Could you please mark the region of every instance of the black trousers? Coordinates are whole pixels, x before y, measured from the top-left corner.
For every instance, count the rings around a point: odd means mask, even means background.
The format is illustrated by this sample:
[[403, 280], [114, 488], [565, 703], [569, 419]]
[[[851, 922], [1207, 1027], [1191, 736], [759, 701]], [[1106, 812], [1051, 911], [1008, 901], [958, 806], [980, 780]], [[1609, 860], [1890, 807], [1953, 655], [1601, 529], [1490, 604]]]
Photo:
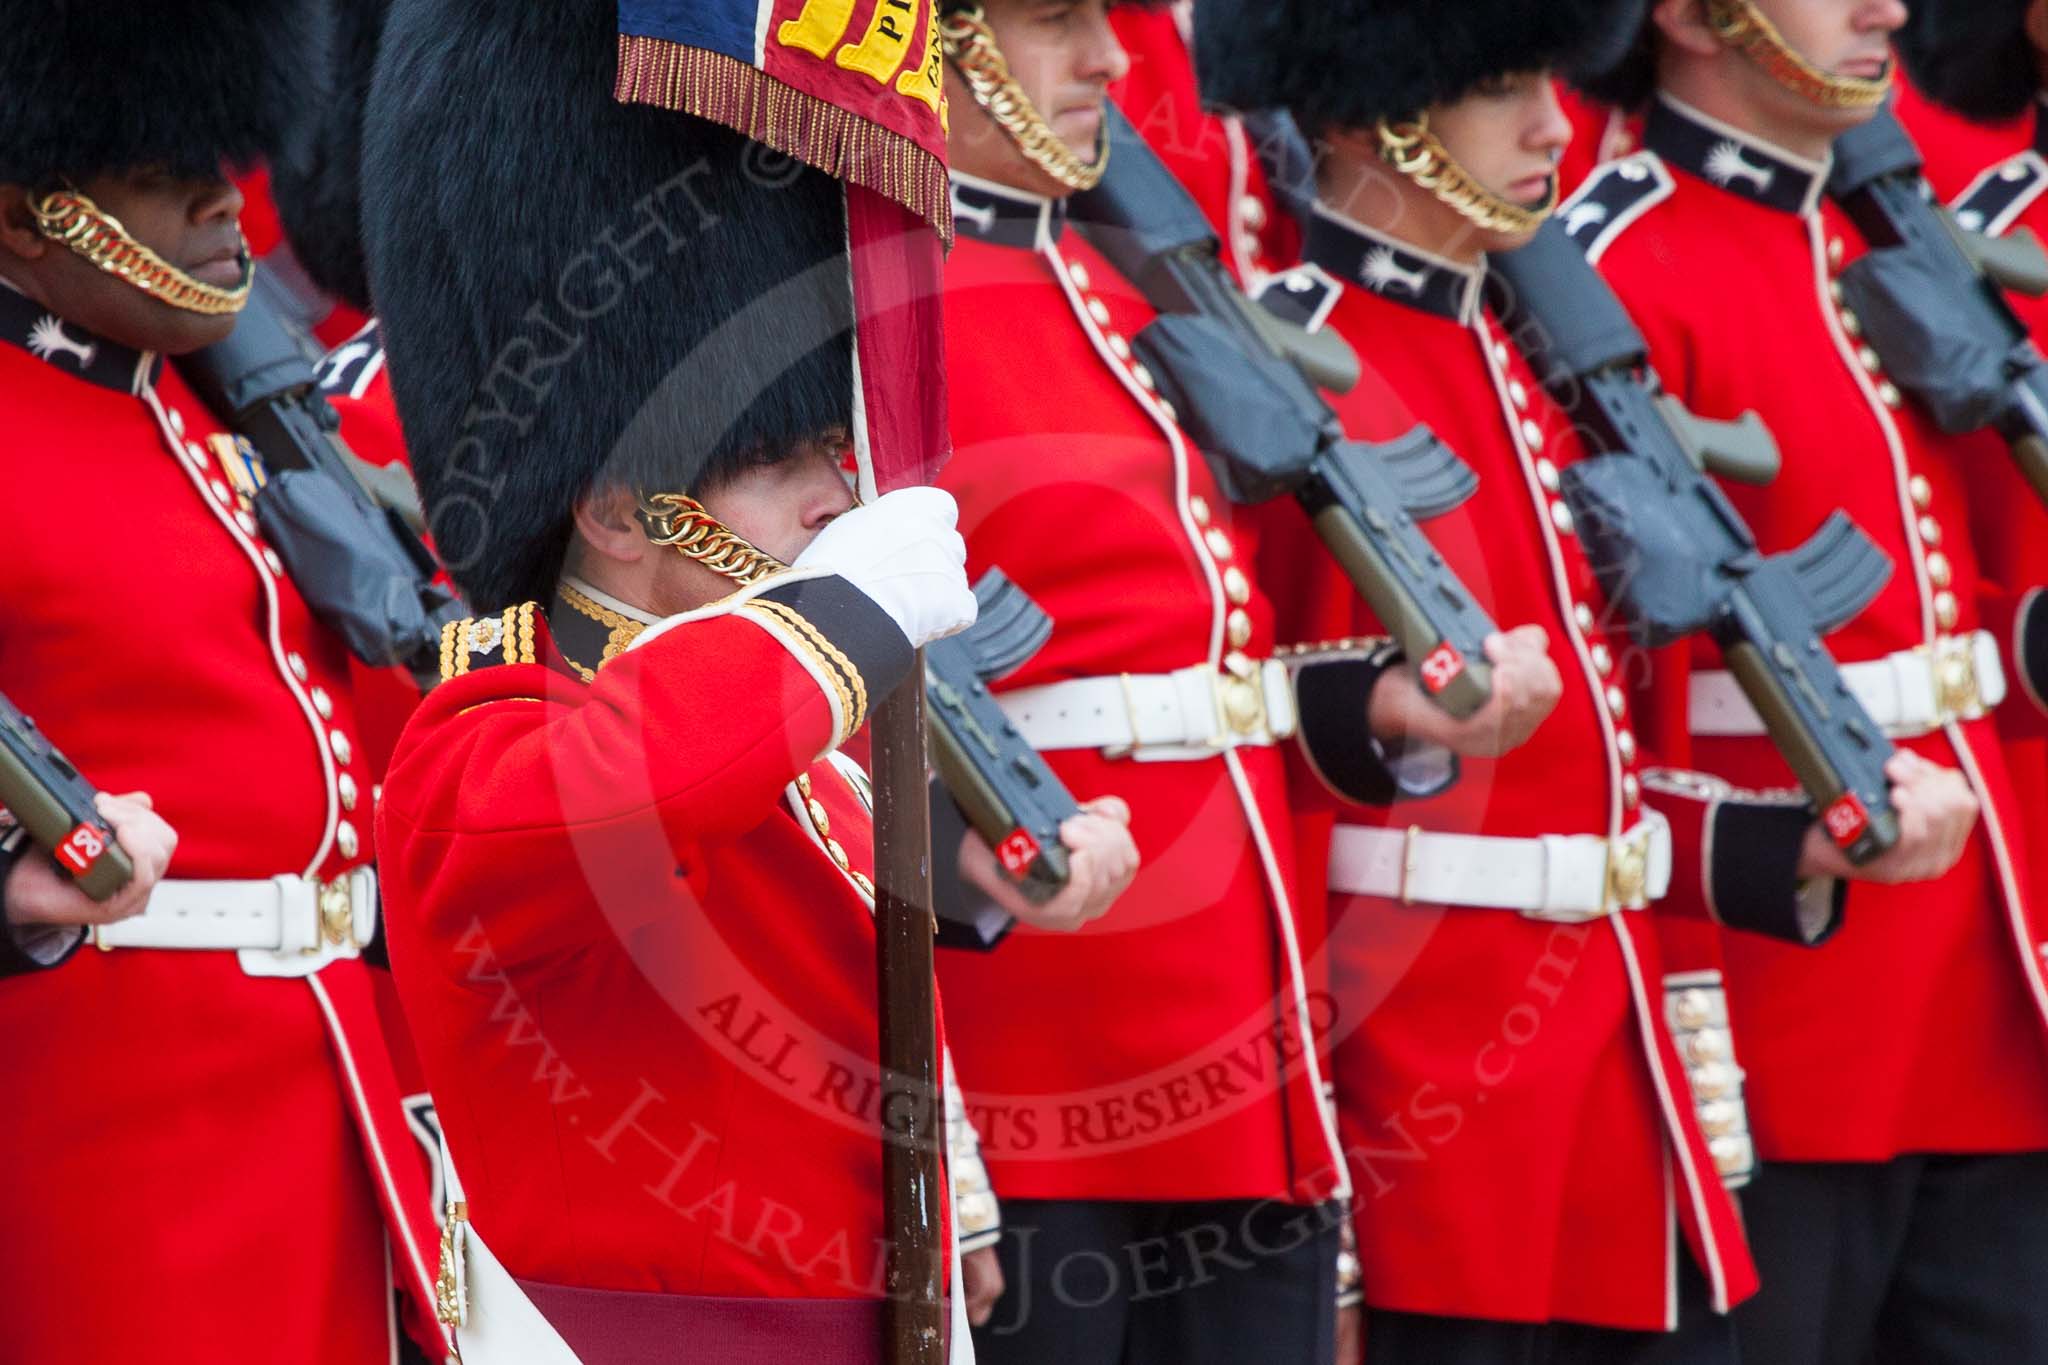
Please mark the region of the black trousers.
[[1259, 1201], [1168, 1203], [1004, 1200], [1004, 1233], [997, 1249], [1007, 1288], [987, 1325], [973, 1333], [978, 1362], [986, 1365], [1330, 1365], [1334, 1352], [1335, 1261], [1340, 1237], [1337, 1210]]
[[1728, 1318], [1712, 1311], [1704, 1278], [1688, 1257], [1679, 1267], [1679, 1321], [1675, 1332], [1638, 1332], [1567, 1323], [1526, 1324], [1366, 1309], [1366, 1365], [1735, 1365], [1738, 1360], [1734, 1329]]
[[1974, 1156], [1910, 1156], [1883, 1163], [1779, 1163], [1766, 1165], [1742, 1199], [1764, 1288], [1735, 1314], [1745, 1365], [2029, 1365], [2048, 1361], [2048, 1154]]

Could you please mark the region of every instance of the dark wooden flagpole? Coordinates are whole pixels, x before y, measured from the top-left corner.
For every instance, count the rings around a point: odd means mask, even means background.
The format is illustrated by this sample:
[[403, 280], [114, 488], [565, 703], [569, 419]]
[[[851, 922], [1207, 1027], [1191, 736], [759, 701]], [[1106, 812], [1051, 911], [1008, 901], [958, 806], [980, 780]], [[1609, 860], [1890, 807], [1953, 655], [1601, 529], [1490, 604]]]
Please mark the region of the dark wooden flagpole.
[[[812, 4], [784, 0], [620, 0], [621, 53], [614, 98], [712, 119], [844, 179], [867, 469], [877, 492], [932, 481], [947, 451], [941, 271], [950, 215], [939, 101], [897, 85], [904, 102], [893, 120], [872, 122], [868, 80], [830, 62], [798, 59], [791, 49], [824, 54], [781, 35], [812, 23]], [[878, 703], [870, 717], [875, 837], [878, 1016], [886, 1253], [883, 1358], [891, 1365], [943, 1365], [946, 1354], [945, 1272], [949, 1259], [940, 1206], [943, 1096], [938, 1074], [923, 656], [919, 651], [911, 679]], [[777, 14], [777, 76], [768, 76], [763, 58], [698, 46], [709, 12], [743, 13], [750, 31]], [[890, 33], [904, 42], [902, 58], [937, 82], [938, 2], [916, 3], [924, 23]], [[785, 101], [784, 143], [755, 124], [755, 110]], [[720, 73], [716, 81], [678, 80], [675, 74], [708, 59]], [[905, 33], [921, 29], [926, 41], [914, 59]], [[851, 7], [841, 6], [840, 28], [851, 26]]]
[[882, 1088], [884, 1214], [888, 1237], [883, 1357], [892, 1365], [942, 1365], [946, 1357], [944, 1274], [947, 1257], [941, 1230], [940, 1128], [945, 1110], [937, 1069], [936, 1010], [923, 656], [920, 649], [912, 676], [877, 707], [872, 718], [877, 886], [877, 952]]

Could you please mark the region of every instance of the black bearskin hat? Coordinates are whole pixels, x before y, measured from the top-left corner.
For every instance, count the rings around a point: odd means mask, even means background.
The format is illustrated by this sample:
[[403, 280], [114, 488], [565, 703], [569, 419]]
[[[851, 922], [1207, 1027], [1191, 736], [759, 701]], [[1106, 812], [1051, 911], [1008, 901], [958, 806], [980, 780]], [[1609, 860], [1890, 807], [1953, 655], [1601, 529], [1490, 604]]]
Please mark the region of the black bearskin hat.
[[1908, 24], [1896, 41], [1913, 85], [1931, 99], [1971, 119], [1996, 122], [2025, 112], [2042, 85], [2034, 48], [2025, 31], [2026, 0], [1914, 0]]
[[852, 311], [841, 184], [713, 123], [613, 100], [618, 42], [613, 0], [505, 4], [503, 0], [394, 0], [364, 121], [364, 235], [395, 396], [439, 551], [476, 612], [551, 595], [570, 540], [574, 502], [595, 486], [684, 492], [745, 466], [781, 458], [795, 443], [852, 424]]
[[1647, 106], [1656, 93], [1658, 72], [1656, 27], [1649, 18], [1650, 0], [1643, 0], [1625, 21], [1618, 23], [1613, 43], [1604, 60], [1582, 62], [1569, 75], [1575, 87], [1598, 102], [1626, 111], [1635, 112]]
[[1550, 67], [1572, 71], [1611, 60], [1620, 27], [1641, 14], [1642, 0], [1462, 0], [1451, 6], [1432, 0], [1200, 0], [1195, 13], [1197, 66], [1206, 103], [1241, 110], [1286, 109], [1310, 136], [1332, 129], [1369, 127], [1381, 118], [1404, 119], [1434, 104], [1453, 102], [1490, 77]]
[[272, 159], [270, 186], [280, 223], [296, 257], [312, 281], [327, 293], [365, 312], [373, 311], [361, 238], [360, 155], [363, 117], [388, 0], [333, 0], [319, 98], [308, 100], [279, 153]]
[[308, 0], [165, 0], [145, 6], [111, 5], [99, 0], [0, 0], [0, 182], [32, 186], [146, 168], [193, 179], [219, 174], [222, 164], [245, 165], [274, 154], [306, 95], [305, 78], [318, 65], [319, 19]]

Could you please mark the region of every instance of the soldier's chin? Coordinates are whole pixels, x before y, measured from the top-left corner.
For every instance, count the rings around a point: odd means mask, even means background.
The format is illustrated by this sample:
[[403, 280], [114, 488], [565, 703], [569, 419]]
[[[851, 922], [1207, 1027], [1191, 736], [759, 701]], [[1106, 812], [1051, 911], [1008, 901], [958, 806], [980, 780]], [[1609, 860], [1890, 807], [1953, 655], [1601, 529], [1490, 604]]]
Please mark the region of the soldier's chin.
[[1100, 161], [1104, 150], [1102, 137], [1096, 136], [1077, 146], [1072, 140], [1062, 137], [1060, 141], [1080, 163], [1092, 167]]

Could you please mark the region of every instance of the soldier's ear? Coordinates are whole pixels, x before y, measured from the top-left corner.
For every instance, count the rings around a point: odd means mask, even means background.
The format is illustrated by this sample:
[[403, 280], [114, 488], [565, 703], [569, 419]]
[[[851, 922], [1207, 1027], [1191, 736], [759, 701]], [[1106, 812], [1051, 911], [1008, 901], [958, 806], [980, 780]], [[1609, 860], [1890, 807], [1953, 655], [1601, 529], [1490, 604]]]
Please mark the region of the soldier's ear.
[[1704, 0], [1654, 0], [1651, 10], [1651, 19], [1667, 43], [1694, 56], [1713, 57], [1722, 50], [1722, 43], [1708, 24]]
[[51, 245], [38, 230], [31, 207], [31, 191], [25, 186], [0, 182], [0, 249], [10, 257], [24, 261], [39, 261]]
[[644, 558], [651, 544], [637, 515], [638, 498], [630, 488], [598, 486], [576, 502], [573, 513], [574, 529], [585, 553], [618, 563], [635, 563]]
[[2041, 84], [2048, 88], [2048, 0], [2029, 0], [2024, 15], [2024, 31], [2035, 52], [2037, 64], [2042, 66]]

